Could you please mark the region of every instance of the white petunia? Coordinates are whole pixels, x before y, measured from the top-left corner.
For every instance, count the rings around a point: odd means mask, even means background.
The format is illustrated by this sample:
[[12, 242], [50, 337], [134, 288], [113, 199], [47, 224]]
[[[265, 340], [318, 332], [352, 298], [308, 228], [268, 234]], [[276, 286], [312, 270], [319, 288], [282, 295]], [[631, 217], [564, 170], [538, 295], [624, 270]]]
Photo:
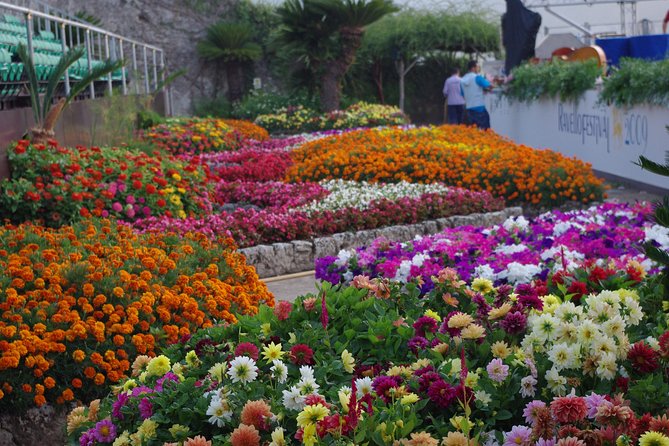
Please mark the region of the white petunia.
[[258, 369], [254, 360], [245, 356], [237, 356], [230, 363], [230, 367], [227, 373], [229, 375], [233, 382], [237, 382], [248, 383], [254, 381], [258, 375]]

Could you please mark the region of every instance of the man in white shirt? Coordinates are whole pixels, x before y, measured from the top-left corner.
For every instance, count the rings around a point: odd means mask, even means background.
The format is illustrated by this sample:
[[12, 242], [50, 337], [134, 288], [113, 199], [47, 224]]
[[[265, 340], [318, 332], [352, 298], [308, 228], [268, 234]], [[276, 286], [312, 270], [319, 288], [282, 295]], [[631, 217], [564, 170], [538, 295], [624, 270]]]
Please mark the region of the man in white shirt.
[[447, 78], [444, 84], [443, 91], [444, 96], [447, 100], [447, 122], [450, 124], [463, 124], [463, 116], [465, 100], [461, 92], [460, 83], [461, 81], [459, 68], [455, 68], [451, 73], [451, 77]]
[[466, 105], [467, 123], [476, 125], [479, 129], [486, 129], [490, 128], [490, 117], [485, 107], [484, 92], [488, 92], [492, 90], [492, 85], [485, 77], [479, 74], [480, 68], [477, 62], [473, 60], [468, 63], [468, 72], [461, 80], [461, 86]]

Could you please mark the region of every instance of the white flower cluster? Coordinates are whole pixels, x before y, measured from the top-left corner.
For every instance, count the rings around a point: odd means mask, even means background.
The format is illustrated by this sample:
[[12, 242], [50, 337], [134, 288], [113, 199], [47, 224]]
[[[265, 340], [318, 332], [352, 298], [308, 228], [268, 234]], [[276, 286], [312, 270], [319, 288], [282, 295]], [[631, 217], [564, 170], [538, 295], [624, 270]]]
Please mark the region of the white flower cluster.
[[328, 196], [297, 208], [298, 211], [313, 212], [329, 210], [333, 211], [344, 208], [355, 208], [363, 210], [368, 208], [370, 203], [374, 200], [385, 199], [395, 200], [401, 198], [418, 198], [422, 195], [428, 193], [445, 194], [451, 189], [441, 183], [425, 184], [408, 183], [404, 181], [397, 183], [375, 183], [348, 181], [338, 179], [319, 182], [321, 186], [331, 192]]
[[541, 266], [534, 264], [522, 264], [518, 262], [510, 262], [502, 271], [495, 273], [492, 267], [488, 264], [483, 264], [476, 267], [474, 273], [475, 276], [493, 281], [506, 279], [510, 284], [523, 283], [527, 283], [531, 281], [533, 277], [540, 273], [542, 270]]
[[571, 370], [575, 376], [583, 375], [596, 376], [609, 380], [615, 377], [617, 370], [617, 361], [625, 359], [630, 348], [630, 342], [625, 331], [627, 327], [638, 325], [643, 316], [636, 292], [625, 290], [607, 291], [585, 297], [582, 305], [576, 306], [571, 302], [549, 305], [545, 305], [543, 312], [529, 315], [527, 333], [522, 342], [523, 349], [537, 360], [539, 355], [545, 355], [551, 366], [545, 376], [550, 390], [555, 394], [565, 395], [567, 379], [564, 373]]
[[396, 272], [396, 274], [393, 280], [402, 283], [407, 283], [410, 275], [412, 266], [420, 267], [424, 264], [425, 260], [430, 259], [429, 255], [426, 255], [421, 253], [417, 253], [411, 260], [403, 260], [400, 264]]
[[292, 386], [287, 390], [283, 390], [283, 404], [286, 409], [300, 411], [306, 406], [305, 402], [308, 395], [318, 395], [319, 384], [315, 381], [313, 368], [309, 366], [302, 366], [299, 371], [301, 379], [297, 384]]

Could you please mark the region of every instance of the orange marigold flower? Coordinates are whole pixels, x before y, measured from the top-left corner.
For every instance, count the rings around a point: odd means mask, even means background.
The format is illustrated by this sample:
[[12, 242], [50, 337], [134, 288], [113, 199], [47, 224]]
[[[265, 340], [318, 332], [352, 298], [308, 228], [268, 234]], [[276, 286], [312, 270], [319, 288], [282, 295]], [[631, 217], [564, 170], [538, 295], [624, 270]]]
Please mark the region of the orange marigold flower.
[[86, 356], [85, 352], [79, 349], [76, 349], [72, 354], [72, 356], [76, 363], [77, 362], [82, 362], [86, 357]]

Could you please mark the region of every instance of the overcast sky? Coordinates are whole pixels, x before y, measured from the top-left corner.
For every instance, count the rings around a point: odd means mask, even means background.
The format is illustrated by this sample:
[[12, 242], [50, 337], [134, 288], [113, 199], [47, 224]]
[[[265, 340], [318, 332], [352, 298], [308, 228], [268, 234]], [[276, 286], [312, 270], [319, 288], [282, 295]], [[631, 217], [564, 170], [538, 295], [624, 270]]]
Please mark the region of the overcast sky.
[[[621, 11], [618, 3], [601, 3], [592, 5], [566, 6], [552, 6], [554, 11], [581, 25], [590, 24], [593, 32], [600, 33], [605, 32], [620, 33]], [[637, 4], [636, 28], [640, 29], [639, 22], [644, 19], [650, 20], [652, 29], [655, 33], [661, 33], [661, 23], [669, 7], [669, 0], [639, 0]], [[538, 45], [545, 36], [546, 26], [551, 33], [572, 32], [580, 36], [581, 32], [547, 12], [541, 7], [531, 8], [542, 15], [542, 27], [537, 38]], [[415, 8], [437, 8], [442, 9], [454, 5], [460, 9], [472, 4], [472, 0], [459, 1], [439, 0], [394, 0], [396, 5], [409, 6]], [[506, 9], [505, 0], [474, 0], [480, 5], [491, 10], [495, 16], [499, 17]], [[525, 5], [551, 3], [557, 5], [569, 0], [524, 0]], [[629, 4], [626, 8], [626, 25], [628, 35], [632, 27], [632, 19], [631, 8]], [[280, 4], [283, 0], [263, 0], [270, 3]]]

